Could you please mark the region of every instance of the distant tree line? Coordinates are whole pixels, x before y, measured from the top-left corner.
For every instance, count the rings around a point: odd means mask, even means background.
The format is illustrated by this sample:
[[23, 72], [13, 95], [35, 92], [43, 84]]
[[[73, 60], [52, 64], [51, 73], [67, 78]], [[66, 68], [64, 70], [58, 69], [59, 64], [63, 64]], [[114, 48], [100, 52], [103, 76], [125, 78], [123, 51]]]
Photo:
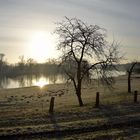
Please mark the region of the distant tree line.
[[140, 74], [140, 62], [136, 61], [133, 62], [124, 64], [120, 64], [122, 65], [119, 67], [123, 67], [124, 70], [128, 71], [128, 70], [132, 65], [133, 63], [137, 62], [137, 63], [134, 68], [133, 71], [133, 73], [138, 74]]
[[[69, 67], [70, 62], [63, 64], [64, 65], [60, 67], [60, 62], [54, 59], [48, 59], [46, 62], [42, 63], [38, 63], [33, 59], [31, 58], [25, 59], [24, 56], [19, 56], [19, 60], [18, 62], [14, 64], [10, 64], [4, 59], [5, 55], [6, 54], [0, 53], [0, 77], [14, 77], [24, 75], [37, 75], [41, 74], [48, 75], [60, 73], [64, 73], [64, 68], [68, 69]], [[131, 63], [127, 63], [125, 64], [121, 64], [117, 65], [118, 70], [122, 71], [126, 71], [127, 68], [131, 66]], [[140, 62], [137, 62], [137, 65], [136, 65], [134, 70], [132, 71], [135, 73], [140, 73]], [[71, 71], [71, 72], [75, 73], [74, 69], [70, 69]], [[89, 65], [87, 61], [86, 63], [86, 66]], [[74, 63], [72, 63], [73, 65], [74, 68]], [[110, 68], [109, 70], [111, 70]], [[91, 73], [87, 73], [89, 74]], [[90, 75], [86, 75], [88, 76]]]
[[47, 75], [60, 73], [62, 72], [60, 67], [59, 66], [58, 62], [54, 59], [49, 59], [47, 62], [43, 63], [37, 63], [34, 59], [30, 58], [29, 59], [25, 59], [24, 56], [19, 56], [19, 60], [18, 63], [14, 64], [10, 64], [4, 60], [4, 55], [0, 54], [0, 77], [12, 77], [10, 78], [23, 75], [36, 75], [43, 74]]

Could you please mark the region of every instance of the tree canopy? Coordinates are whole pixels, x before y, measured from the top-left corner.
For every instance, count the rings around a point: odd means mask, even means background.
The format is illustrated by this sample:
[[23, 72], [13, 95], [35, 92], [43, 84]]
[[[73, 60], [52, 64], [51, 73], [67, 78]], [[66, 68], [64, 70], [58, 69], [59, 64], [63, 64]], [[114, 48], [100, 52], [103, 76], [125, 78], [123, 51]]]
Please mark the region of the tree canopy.
[[95, 71], [98, 73], [100, 73], [101, 77], [107, 84], [111, 84], [112, 82], [109, 77], [108, 79], [107, 73], [107, 69], [115, 67], [114, 66], [114, 64], [118, 62], [119, 58], [118, 44], [113, 41], [113, 42], [114, 43], [110, 44], [106, 41], [106, 30], [102, 28], [97, 25], [89, 25], [85, 23], [79, 19], [75, 18], [70, 19], [66, 17], [65, 16], [65, 20], [57, 24], [56, 33], [57, 34], [59, 35], [59, 39], [58, 48], [62, 52], [61, 56], [62, 60], [62, 64], [66, 63], [70, 65], [65, 70], [65, 72], [68, 76], [73, 82], [75, 88], [79, 103], [80, 106], [83, 106], [83, 102], [81, 96], [81, 87], [84, 77], [88, 75], [90, 71]]

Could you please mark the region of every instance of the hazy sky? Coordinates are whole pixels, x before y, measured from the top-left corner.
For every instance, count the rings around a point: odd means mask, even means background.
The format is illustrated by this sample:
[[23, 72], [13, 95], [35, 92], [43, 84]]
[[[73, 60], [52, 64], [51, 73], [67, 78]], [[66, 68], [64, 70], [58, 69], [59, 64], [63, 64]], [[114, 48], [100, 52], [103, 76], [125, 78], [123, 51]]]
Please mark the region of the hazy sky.
[[[140, 59], [139, 55], [140, 53], [140, 0], [0, 0], [0, 53], [6, 54], [5, 58], [7, 58], [8, 62], [13, 63], [18, 61], [18, 56], [24, 55], [26, 58], [32, 57], [37, 60], [41, 62], [49, 57], [57, 57], [54, 47], [55, 45], [52, 40], [50, 33], [52, 33], [55, 28], [55, 22], [60, 21], [66, 16], [71, 18], [73, 17], [77, 17], [90, 24], [97, 24], [103, 28], [107, 29], [107, 33], [110, 40], [114, 38], [121, 43], [122, 49], [125, 54], [126, 52], [126, 57], [132, 60], [135, 59]], [[53, 42], [48, 43], [46, 47], [47, 48], [43, 50], [42, 54], [40, 50], [43, 48], [39, 48], [36, 41], [40, 33], [47, 33], [48, 40], [50, 40]]]

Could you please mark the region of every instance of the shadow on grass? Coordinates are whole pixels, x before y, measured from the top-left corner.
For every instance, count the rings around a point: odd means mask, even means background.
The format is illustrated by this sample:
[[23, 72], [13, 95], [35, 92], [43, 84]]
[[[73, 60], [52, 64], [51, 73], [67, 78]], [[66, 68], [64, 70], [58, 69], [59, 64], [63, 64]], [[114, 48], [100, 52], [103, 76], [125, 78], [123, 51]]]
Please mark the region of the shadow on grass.
[[57, 122], [56, 120], [56, 116], [54, 114], [50, 114], [50, 121], [54, 128], [55, 133], [56, 131], [55, 135], [58, 136], [57, 138], [55, 137], [57, 140], [63, 140], [61, 137], [60, 131], [60, 127]]

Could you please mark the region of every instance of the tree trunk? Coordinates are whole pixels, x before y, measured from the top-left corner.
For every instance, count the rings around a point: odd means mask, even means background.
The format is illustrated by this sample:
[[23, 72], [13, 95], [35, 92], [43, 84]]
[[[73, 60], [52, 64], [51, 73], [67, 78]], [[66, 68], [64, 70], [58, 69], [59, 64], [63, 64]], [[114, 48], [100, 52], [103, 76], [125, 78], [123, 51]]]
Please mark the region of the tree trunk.
[[83, 106], [84, 105], [82, 100], [81, 93], [81, 82], [79, 82], [79, 83], [76, 90], [76, 94], [78, 99], [79, 105], [79, 106]]
[[84, 105], [82, 100], [81, 93], [81, 87], [82, 83], [81, 74], [81, 63], [82, 62], [78, 63], [77, 76], [77, 81], [76, 94], [78, 99], [79, 105], [80, 107]]
[[136, 61], [134, 64], [133, 62], [130, 68], [127, 72], [128, 72], [128, 93], [131, 93], [131, 76], [134, 68], [137, 63]]
[[79, 104], [80, 107], [84, 105], [81, 97], [81, 94], [77, 94], [77, 96]]

